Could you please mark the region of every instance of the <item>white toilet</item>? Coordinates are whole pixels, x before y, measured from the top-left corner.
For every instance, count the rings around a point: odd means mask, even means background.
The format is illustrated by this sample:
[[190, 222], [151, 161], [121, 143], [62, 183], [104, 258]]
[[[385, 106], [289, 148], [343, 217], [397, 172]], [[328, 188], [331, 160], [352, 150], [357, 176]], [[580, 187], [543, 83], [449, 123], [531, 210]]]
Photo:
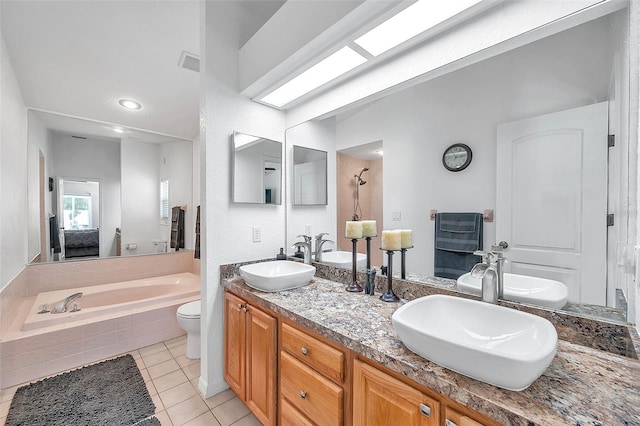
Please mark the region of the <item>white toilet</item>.
[[177, 321], [181, 328], [187, 332], [187, 340], [186, 357], [190, 359], [200, 359], [200, 329], [201, 303], [200, 299], [180, 306], [177, 311]]

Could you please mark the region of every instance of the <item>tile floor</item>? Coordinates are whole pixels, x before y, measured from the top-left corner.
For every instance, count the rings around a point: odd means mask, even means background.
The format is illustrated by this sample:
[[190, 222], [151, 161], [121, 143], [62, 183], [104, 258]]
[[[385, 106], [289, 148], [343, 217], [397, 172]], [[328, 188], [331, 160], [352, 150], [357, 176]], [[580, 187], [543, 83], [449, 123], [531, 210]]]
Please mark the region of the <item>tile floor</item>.
[[[232, 391], [227, 390], [207, 399], [202, 398], [197, 388], [200, 372], [200, 361], [186, 358], [186, 335], [177, 338], [130, 352], [136, 361], [156, 407], [155, 415], [161, 422], [162, 426], [259, 426], [260, 422], [248, 410]], [[12, 397], [19, 386], [0, 391], [0, 426], [4, 426]]]

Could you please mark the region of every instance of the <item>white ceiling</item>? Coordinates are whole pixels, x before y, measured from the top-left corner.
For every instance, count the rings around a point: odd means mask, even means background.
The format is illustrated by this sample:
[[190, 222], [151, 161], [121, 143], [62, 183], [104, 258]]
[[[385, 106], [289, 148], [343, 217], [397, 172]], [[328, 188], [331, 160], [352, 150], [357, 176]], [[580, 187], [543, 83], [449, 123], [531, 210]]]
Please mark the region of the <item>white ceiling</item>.
[[[190, 140], [199, 134], [199, 73], [178, 67], [178, 61], [183, 50], [198, 55], [200, 51], [200, 2], [188, 0], [176, 1], [118, 1], [96, 0], [74, 1], [23, 1], [1, 0], [1, 28], [21, 89], [27, 107], [139, 129]], [[285, 2], [281, 1], [245, 1], [243, 7], [247, 16], [239, 23], [241, 36], [246, 41]], [[118, 105], [118, 99], [129, 98], [142, 102], [143, 108], [137, 111], [127, 111]], [[86, 121], [81, 129], [88, 132]], [[68, 118], [63, 120], [66, 126], [70, 125]]]

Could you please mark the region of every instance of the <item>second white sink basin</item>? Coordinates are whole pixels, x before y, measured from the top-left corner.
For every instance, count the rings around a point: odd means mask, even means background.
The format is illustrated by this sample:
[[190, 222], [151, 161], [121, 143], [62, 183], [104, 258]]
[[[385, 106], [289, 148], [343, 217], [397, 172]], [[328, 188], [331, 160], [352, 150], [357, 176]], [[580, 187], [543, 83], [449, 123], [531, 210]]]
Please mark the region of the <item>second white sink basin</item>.
[[[516, 274], [504, 273], [504, 298], [508, 300], [522, 302], [555, 309], [560, 309], [565, 306], [568, 300], [568, 288], [564, 283], [554, 280]], [[477, 294], [481, 294], [482, 280], [473, 278], [469, 272], [457, 278], [457, 288], [462, 291], [471, 292]]]
[[316, 269], [314, 266], [294, 261], [279, 260], [275, 261], [263, 262], [240, 266], [239, 271], [240, 275], [244, 280], [247, 285], [256, 289], [267, 292], [273, 292], [292, 289], [308, 285], [315, 273]]
[[[327, 252], [322, 252], [322, 259], [321, 263], [338, 268], [348, 269], [352, 269], [352, 252], [346, 251], [331, 251]], [[366, 254], [358, 253], [356, 255], [356, 266], [357, 270], [360, 270], [366, 268]]]
[[467, 376], [505, 389], [517, 391], [524, 390], [544, 372], [552, 361], [556, 353], [557, 335], [555, 328], [548, 320], [531, 314], [487, 303], [447, 295], [430, 295], [410, 301], [396, 310], [392, 316], [393, 327], [406, 347], [415, 353], [447, 368]]

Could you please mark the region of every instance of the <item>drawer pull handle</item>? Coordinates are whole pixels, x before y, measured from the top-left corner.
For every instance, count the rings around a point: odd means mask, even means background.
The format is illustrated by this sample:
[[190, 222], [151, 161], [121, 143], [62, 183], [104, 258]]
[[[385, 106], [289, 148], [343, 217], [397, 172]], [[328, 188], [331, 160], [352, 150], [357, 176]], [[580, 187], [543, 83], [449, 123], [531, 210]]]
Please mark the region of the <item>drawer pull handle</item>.
[[238, 304], [238, 309], [241, 310], [242, 310], [243, 306], [242, 304]]
[[306, 399], [307, 393], [304, 391], [300, 391], [300, 393], [299, 394], [302, 399]]
[[303, 347], [302, 346], [301, 351], [302, 355], [306, 356], [308, 353], [309, 352], [307, 348]]
[[430, 417], [431, 413], [431, 407], [428, 406], [428, 405], [421, 403], [420, 405], [420, 409], [421, 413], [427, 417]]
[[451, 419], [446, 419], [445, 424], [445, 426], [457, 426], [457, 424], [453, 421], [449, 420]]

